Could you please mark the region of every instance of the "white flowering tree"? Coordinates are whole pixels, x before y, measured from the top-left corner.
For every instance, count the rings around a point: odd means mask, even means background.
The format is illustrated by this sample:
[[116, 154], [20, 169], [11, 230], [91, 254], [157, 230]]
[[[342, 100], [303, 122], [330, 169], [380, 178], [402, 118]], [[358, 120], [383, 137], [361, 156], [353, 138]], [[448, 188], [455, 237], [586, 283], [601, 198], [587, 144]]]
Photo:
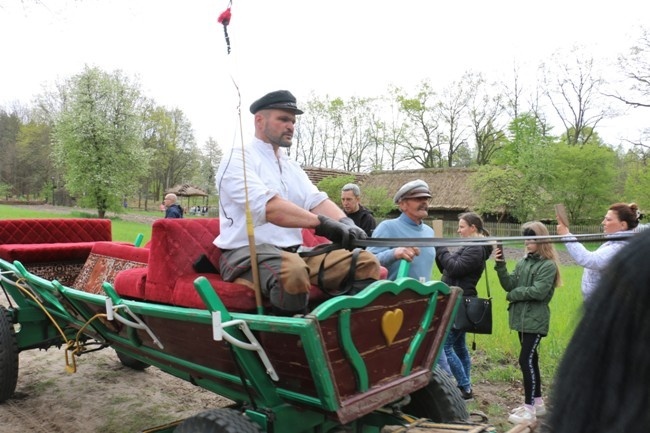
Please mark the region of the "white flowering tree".
[[123, 198], [136, 189], [139, 176], [147, 169], [147, 159], [142, 147], [141, 138], [142, 121], [140, 108], [141, 98], [139, 88], [120, 72], [107, 73], [97, 68], [86, 67], [81, 73], [69, 79], [63, 87], [61, 110], [55, 118], [54, 133], [54, 154], [56, 163], [62, 168], [67, 188], [80, 204], [96, 208], [100, 218], [105, 216], [106, 211], [119, 209]]

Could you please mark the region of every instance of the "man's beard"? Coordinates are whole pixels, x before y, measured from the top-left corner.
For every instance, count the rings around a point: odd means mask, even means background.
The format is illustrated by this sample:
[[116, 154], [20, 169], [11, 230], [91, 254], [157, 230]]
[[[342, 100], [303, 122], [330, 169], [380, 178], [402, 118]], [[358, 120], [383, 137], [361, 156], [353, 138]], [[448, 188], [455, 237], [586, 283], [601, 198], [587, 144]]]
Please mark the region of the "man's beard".
[[271, 144], [276, 145], [280, 147], [288, 148], [292, 146], [292, 141], [291, 139], [287, 140], [282, 137], [284, 137], [282, 134], [278, 136], [273, 136], [268, 133], [266, 133], [266, 135], [269, 140]]

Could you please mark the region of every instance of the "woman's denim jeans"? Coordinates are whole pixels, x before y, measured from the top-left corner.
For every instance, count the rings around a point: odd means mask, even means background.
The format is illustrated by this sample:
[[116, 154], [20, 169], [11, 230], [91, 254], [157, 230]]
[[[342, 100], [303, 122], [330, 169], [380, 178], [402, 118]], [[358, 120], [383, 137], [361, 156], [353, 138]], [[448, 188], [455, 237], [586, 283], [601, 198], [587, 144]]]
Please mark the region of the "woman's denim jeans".
[[444, 351], [446, 355], [450, 370], [455, 378], [459, 387], [465, 390], [471, 387], [471, 375], [470, 377], [471, 362], [470, 355], [466, 343], [466, 332], [452, 329], [448, 335], [444, 345]]

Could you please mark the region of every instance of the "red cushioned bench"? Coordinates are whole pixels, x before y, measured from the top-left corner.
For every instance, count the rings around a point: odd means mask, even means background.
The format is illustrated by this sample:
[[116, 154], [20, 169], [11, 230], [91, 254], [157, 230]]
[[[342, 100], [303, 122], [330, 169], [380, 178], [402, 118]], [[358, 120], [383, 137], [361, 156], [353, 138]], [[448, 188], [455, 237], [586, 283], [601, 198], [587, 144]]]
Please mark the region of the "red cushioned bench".
[[[150, 301], [179, 306], [202, 308], [206, 308], [194, 287], [194, 280], [199, 276], [206, 277], [226, 306], [232, 311], [254, 311], [256, 307], [254, 291], [247, 285], [225, 282], [218, 273], [196, 273], [192, 265], [203, 253], [217, 268], [221, 251], [212, 243], [219, 232], [219, 220], [215, 218], [201, 218], [199, 219], [159, 219], [153, 223], [151, 240], [148, 245], [149, 251], [149, 259], [147, 268], [134, 268], [121, 271], [115, 276], [114, 289], [123, 297]], [[327, 239], [314, 235], [313, 231], [303, 230], [304, 245], [313, 246], [323, 243], [330, 243]], [[327, 296], [314, 286], [310, 295], [311, 300], [323, 299]]]
[[0, 258], [10, 262], [17, 260], [24, 264], [30, 272], [51, 280], [56, 279], [64, 285], [69, 285], [73, 283], [89, 255], [94, 244], [99, 241], [111, 241], [112, 237], [111, 226], [111, 221], [106, 219], [61, 218], [59, 219], [14, 219], [0, 220]]

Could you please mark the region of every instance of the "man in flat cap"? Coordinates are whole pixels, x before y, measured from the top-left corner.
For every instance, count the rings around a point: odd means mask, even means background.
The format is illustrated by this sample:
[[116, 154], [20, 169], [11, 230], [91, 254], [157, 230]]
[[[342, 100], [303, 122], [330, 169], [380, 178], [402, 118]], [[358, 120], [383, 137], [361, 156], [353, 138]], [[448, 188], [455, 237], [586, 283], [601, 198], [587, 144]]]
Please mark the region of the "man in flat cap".
[[[397, 192], [394, 197], [394, 203], [400, 208], [401, 214], [397, 219], [383, 221], [375, 228], [372, 238], [433, 238], [435, 234], [433, 228], [423, 222], [428, 215], [429, 202], [432, 197], [427, 183], [422, 180], [418, 179], [404, 184]], [[389, 270], [388, 279], [394, 280], [397, 275], [401, 258], [411, 263], [408, 276], [419, 280], [430, 281], [435, 259], [435, 247], [368, 247], [368, 251], [376, 255], [382, 265]], [[438, 363], [441, 368], [451, 376], [452, 374], [445, 353], [443, 352], [439, 355]]]
[[[267, 94], [253, 103], [249, 109], [254, 116], [255, 138], [245, 149], [233, 149], [230, 154], [223, 157], [216, 178], [220, 196], [220, 233], [214, 242], [222, 251], [219, 265], [221, 275], [225, 281], [252, 281], [251, 262], [246, 222], [246, 208], [250, 209], [254, 231], [258, 266], [262, 293], [269, 298], [274, 312], [280, 315], [304, 314], [308, 306], [308, 294], [312, 284], [323, 283], [328, 291], [335, 292], [348, 283], [356, 291], [378, 279], [380, 267], [378, 261], [372, 254], [362, 251], [357, 256], [353, 282], [347, 280], [354, 253], [343, 248], [329, 252], [325, 260], [325, 254], [301, 257], [297, 252], [302, 243], [302, 228], [314, 229], [316, 234], [351, 249], [350, 240], [367, 238], [365, 232], [354, 224], [337, 205], [315, 187], [299, 165], [287, 157], [284, 148], [291, 147], [296, 115], [304, 113], [297, 106], [295, 97], [288, 90], [279, 90]], [[322, 261], [326, 278], [317, 278]]]
[[[399, 207], [401, 214], [398, 218], [391, 220], [384, 220], [376, 227], [373, 233], [373, 238], [433, 238], [434, 234], [433, 228], [422, 222], [428, 215], [428, 204], [432, 196], [426, 182], [418, 179], [407, 183], [398, 190], [394, 197], [394, 202]], [[400, 260], [404, 259], [411, 262], [409, 276], [418, 279], [430, 280], [435, 257], [435, 247], [370, 247], [366, 249], [377, 256], [382, 266], [389, 269], [388, 279], [396, 279]]]

